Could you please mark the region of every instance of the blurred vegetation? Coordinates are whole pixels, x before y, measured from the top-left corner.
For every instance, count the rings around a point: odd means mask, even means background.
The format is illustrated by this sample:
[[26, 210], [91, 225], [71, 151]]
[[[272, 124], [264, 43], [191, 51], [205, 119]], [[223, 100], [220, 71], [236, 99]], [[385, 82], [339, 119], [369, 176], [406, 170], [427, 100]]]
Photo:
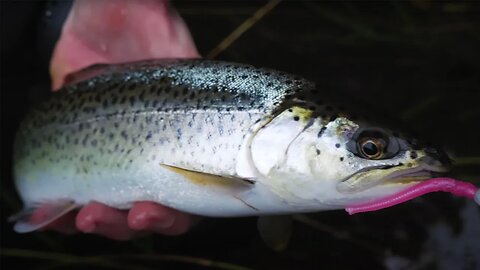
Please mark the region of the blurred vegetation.
[[[480, 49], [480, 4], [475, 2], [415, 0], [407, 1], [187, 1], [172, 2], [188, 24], [201, 53], [208, 57], [269, 67], [301, 75], [314, 80], [325, 93], [347, 100], [354, 100], [375, 114], [389, 115], [437, 143], [445, 145], [457, 162], [451, 176], [480, 184], [480, 145], [478, 128], [480, 116]], [[2, 131], [1, 246], [0, 253], [2, 266], [13, 264], [20, 269], [219, 269], [363, 269], [454, 269], [480, 269], [479, 212], [468, 202], [443, 194], [434, 194], [380, 212], [348, 216], [341, 211], [295, 216], [293, 240], [286, 251], [277, 253], [265, 247], [256, 231], [255, 218], [206, 219], [189, 233], [180, 237], [149, 236], [129, 242], [117, 242], [92, 235], [67, 236], [49, 232], [20, 235], [13, 233], [5, 218], [21, 207], [12, 185], [11, 166], [11, 147], [14, 130], [25, 111], [33, 103], [38, 102], [38, 88], [48, 89], [48, 75], [44, 67], [38, 64], [38, 75], [22, 82], [21, 67], [37, 56], [27, 51], [18, 65], [5, 72], [6, 62], [2, 58], [2, 79], [11, 79], [2, 83]], [[19, 89], [6, 89], [13, 80]], [[1, 21], [7, 28], [16, 26]]]

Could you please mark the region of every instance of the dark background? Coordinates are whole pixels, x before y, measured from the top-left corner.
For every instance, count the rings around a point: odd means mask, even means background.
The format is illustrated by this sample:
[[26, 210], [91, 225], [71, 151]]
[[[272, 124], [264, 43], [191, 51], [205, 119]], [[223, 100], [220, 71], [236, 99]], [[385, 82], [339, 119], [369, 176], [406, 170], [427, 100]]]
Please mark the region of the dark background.
[[[117, 242], [91, 235], [66, 236], [48, 232], [21, 235], [13, 233], [5, 218], [22, 207], [14, 190], [11, 172], [13, 135], [20, 120], [28, 109], [49, 95], [48, 60], [70, 5], [69, 1], [53, 2], [1, 2], [1, 199], [0, 203], [1, 215], [1, 266], [6, 268], [33, 269], [204, 269], [208, 268], [239, 269], [480, 269], [480, 210], [473, 203], [444, 194], [433, 194], [393, 208], [373, 213], [350, 216], [341, 211], [295, 216], [293, 239], [287, 250], [279, 253], [265, 247], [256, 232], [256, 218], [207, 219], [185, 235], [177, 237], [151, 236], [129, 242]], [[423, 136], [445, 146], [457, 162], [451, 176], [480, 184], [480, 138], [478, 128], [480, 121], [480, 2], [411, 0], [407, 1], [338, 1], [334, 2], [290, 1], [279, 4], [216, 58], [274, 68], [301, 75], [317, 82], [321, 90], [342, 99], [353, 101], [369, 110], [372, 115], [393, 115]], [[206, 55], [267, 1], [173, 1], [174, 5], [188, 24], [201, 54]]]

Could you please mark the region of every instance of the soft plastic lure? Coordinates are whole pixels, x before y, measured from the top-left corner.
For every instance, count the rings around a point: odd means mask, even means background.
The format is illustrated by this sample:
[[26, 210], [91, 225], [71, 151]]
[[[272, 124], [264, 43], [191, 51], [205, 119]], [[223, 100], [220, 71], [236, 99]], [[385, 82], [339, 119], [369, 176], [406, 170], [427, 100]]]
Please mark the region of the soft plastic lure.
[[471, 183], [465, 182], [450, 178], [433, 178], [406, 189], [393, 195], [361, 204], [349, 206], [345, 210], [351, 215], [358, 213], [375, 211], [394, 206], [426, 194], [439, 191], [448, 192], [456, 196], [469, 198], [470, 199], [474, 199], [476, 203], [480, 205], [480, 189]]

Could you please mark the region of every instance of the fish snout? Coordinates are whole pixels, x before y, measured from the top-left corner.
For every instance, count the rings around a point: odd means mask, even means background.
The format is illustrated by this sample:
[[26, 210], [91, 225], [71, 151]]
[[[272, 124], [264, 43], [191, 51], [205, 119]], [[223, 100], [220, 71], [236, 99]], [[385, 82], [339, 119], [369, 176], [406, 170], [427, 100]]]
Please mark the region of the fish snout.
[[442, 150], [432, 147], [428, 147], [424, 149], [425, 155], [426, 156], [421, 157], [419, 161], [427, 170], [429, 170], [433, 172], [446, 172], [450, 170], [453, 164], [452, 161], [446, 152]]

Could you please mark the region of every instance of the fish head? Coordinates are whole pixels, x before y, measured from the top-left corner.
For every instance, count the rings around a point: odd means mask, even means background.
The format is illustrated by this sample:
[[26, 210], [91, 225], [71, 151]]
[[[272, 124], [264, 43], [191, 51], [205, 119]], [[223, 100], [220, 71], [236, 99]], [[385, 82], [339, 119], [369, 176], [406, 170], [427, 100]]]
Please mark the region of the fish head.
[[[277, 136], [273, 141], [286, 141], [270, 148], [270, 153], [278, 158], [268, 166], [258, 166], [267, 183], [273, 191], [288, 201], [319, 210], [323, 207], [330, 209], [340, 209], [348, 205], [360, 203], [389, 196], [422, 181], [449, 170], [451, 163], [449, 158], [442, 150], [422, 145], [416, 140], [411, 140], [385, 128], [351, 120], [348, 116], [328, 117], [315, 117], [313, 113], [307, 114], [296, 111], [297, 117], [290, 115], [280, 122], [284, 112], [275, 118], [265, 129], [271, 128], [270, 137]], [[301, 115], [310, 115], [301, 123]], [[262, 147], [267, 148], [269, 142], [264, 141]], [[252, 144], [254, 151], [259, 148]], [[290, 109], [291, 113], [295, 114], [295, 109]]]

